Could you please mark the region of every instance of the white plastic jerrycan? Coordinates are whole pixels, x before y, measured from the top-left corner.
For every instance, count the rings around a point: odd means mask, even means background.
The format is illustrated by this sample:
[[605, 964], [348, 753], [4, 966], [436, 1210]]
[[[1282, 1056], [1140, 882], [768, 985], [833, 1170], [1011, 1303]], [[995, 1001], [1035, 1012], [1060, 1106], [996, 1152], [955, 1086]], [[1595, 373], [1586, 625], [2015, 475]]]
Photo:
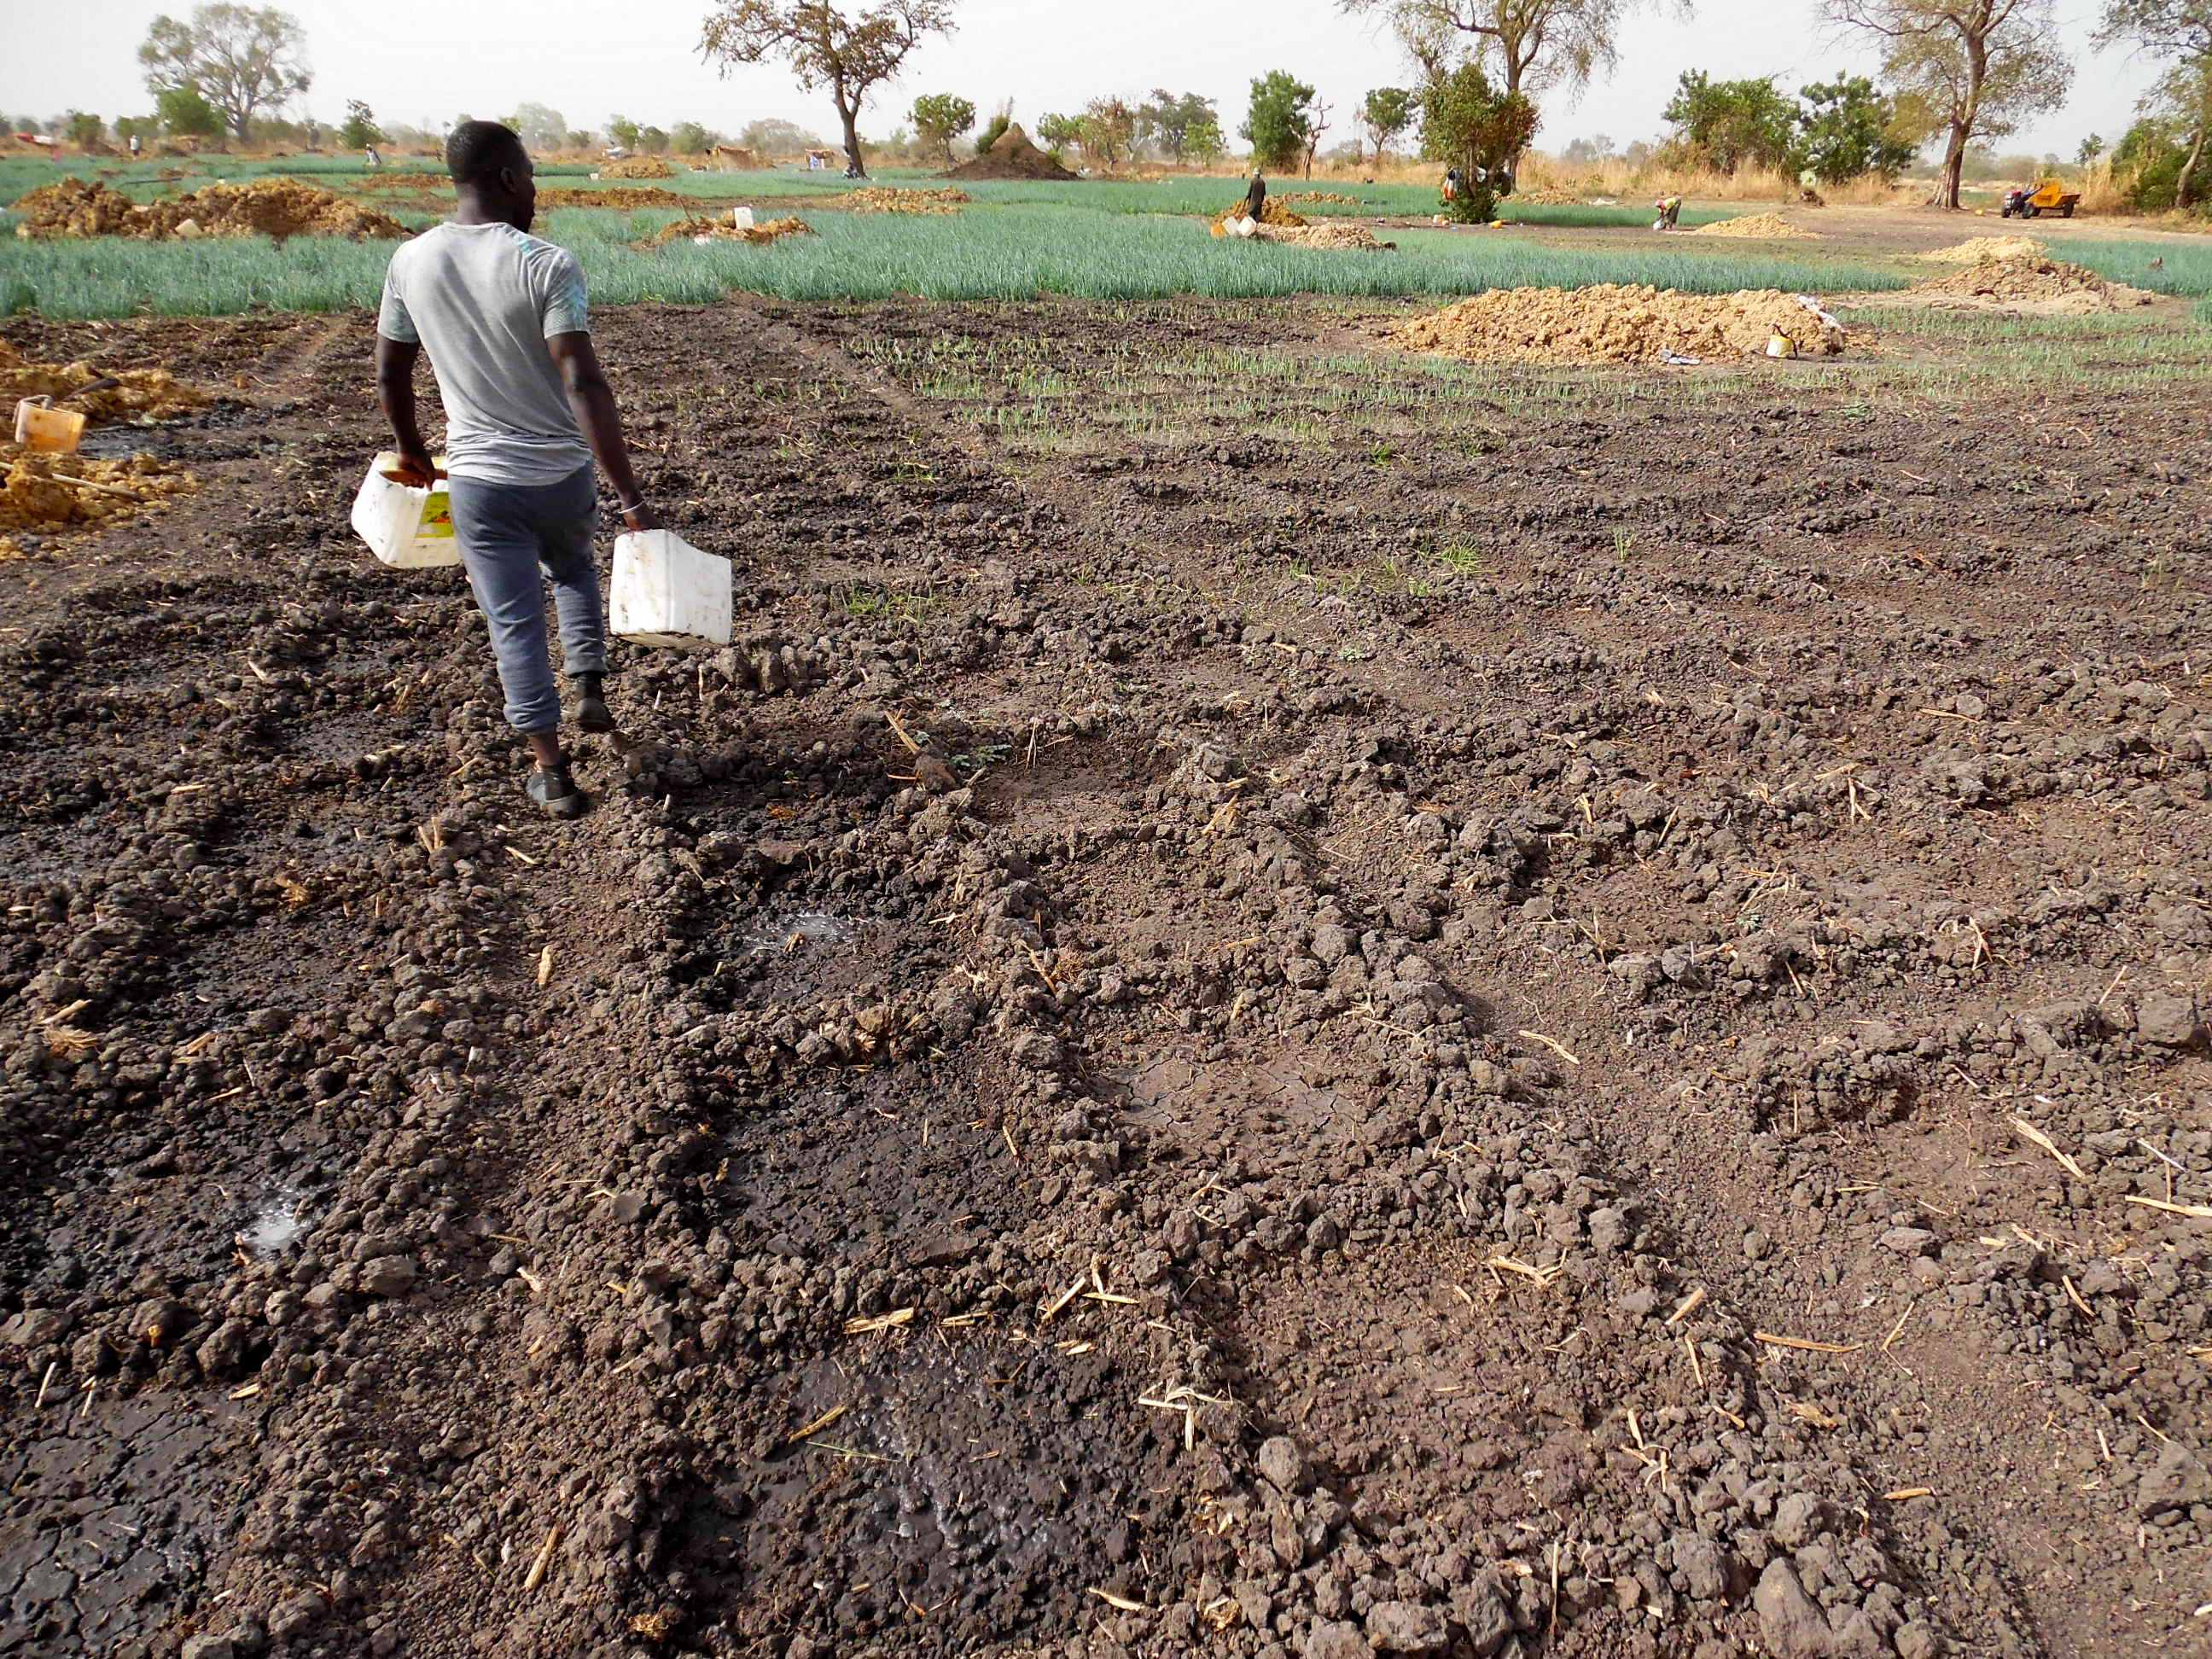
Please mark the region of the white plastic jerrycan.
[[[431, 568], [459, 565], [463, 559], [452, 521], [449, 492], [442, 483], [429, 488], [407, 486], [386, 475], [399, 463], [396, 452], [380, 453], [361, 486], [352, 509], [351, 526], [384, 565], [400, 568]], [[443, 457], [434, 458], [442, 470]]]
[[732, 634], [732, 569], [729, 560], [696, 549], [669, 530], [653, 530], [622, 534], [615, 542], [609, 628], [618, 637], [635, 643], [690, 650], [703, 650], [728, 645]]

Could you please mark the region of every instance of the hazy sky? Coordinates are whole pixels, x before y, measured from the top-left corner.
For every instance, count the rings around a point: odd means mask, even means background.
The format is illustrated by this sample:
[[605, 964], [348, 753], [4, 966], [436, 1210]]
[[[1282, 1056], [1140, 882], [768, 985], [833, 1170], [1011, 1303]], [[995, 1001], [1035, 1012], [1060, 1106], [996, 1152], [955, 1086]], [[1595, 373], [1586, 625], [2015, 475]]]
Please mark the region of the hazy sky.
[[[572, 126], [600, 129], [615, 112], [665, 126], [689, 118], [732, 134], [756, 117], [785, 116], [835, 140], [836, 118], [825, 95], [801, 95], [780, 66], [744, 69], [722, 80], [696, 53], [701, 0], [305, 0], [289, 8], [305, 25], [316, 82], [303, 108], [331, 121], [349, 96], [366, 99], [383, 119], [434, 126], [457, 110], [489, 117], [530, 99], [560, 109]], [[1327, 145], [1351, 136], [1350, 111], [1369, 88], [1404, 80], [1404, 64], [1393, 44], [1327, 0], [960, 0], [958, 33], [926, 46], [861, 120], [864, 133], [887, 135], [919, 92], [957, 90], [986, 111], [1010, 94], [1018, 119], [1073, 108], [1100, 93], [1142, 93], [1157, 85], [1216, 97], [1230, 133], [1241, 124], [1249, 80], [1279, 66], [1315, 84], [1336, 109]], [[1692, 24], [1641, 15], [1625, 30], [1618, 73], [1580, 95], [1547, 98], [1539, 147], [1557, 149], [1575, 137], [1604, 132], [1621, 143], [1660, 134], [1660, 112], [1681, 69], [1698, 66], [1723, 77], [1775, 73], [1787, 89], [1844, 68], [1870, 68], [1864, 49], [1830, 37], [1816, 21], [1813, 0], [1700, 0]], [[46, 116], [73, 106], [112, 117], [149, 109], [134, 50], [161, 5], [122, 0], [0, 0], [0, 113]], [[2123, 54], [2092, 55], [2086, 46], [2097, 0], [2057, 0], [2064, 37], [2075, 46], [2076, 71], [2069, 106], [2005, 147], [2069, 155], [2088, 131], [2117, 138], [2151, 71]]]

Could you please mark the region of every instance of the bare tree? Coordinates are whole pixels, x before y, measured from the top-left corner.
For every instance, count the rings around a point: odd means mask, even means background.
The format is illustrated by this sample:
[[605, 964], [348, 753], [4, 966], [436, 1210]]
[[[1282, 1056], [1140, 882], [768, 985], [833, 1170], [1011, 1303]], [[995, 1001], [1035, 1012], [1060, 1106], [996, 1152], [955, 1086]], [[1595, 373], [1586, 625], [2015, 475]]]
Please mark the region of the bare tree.
[[875, 87], [895, 78], [904, 60], [927, 35], [952, 32], [953, 0], [883, 0], [866, 9], [853, 11], [823, 0], [721, 0], [703, 21], [699, 49], [726, 72], [733, 65], [758, 64], [780, 56], [793, 70], [802, 91], [829, 88], [842, 123], [845, 151], [854, 170], [866, 173], [857, 124], [867, 96]]
[[1328, 129], [1332, 106], [1326, 101], [1316, 100], [1312, 107], [1306, 138], [1304, 167], [1305, 179], [1310, 182], [1315, 160], [1322, 137]]
[[2061, 106], [2072, 67], [2058, 46], [2049, 0], [1826, 0], [1826, 15], [1835, 23], [1874, 35], [1885, 42], [1884, 71], [1896, 91], [1923, 99], [1947, 138], [1940, 190], [1942, 205], [1958, 210], [1964, 159], [1969, 143], [2007, 137], [2030, 116]]
[[188, 22], [157, 15], [138, 51], [148, 88], [158, 98], [165, 93], [194, 90], [221, 112], [237, 140], [247, 140], [253, 116], [275, 110], [309, 88], [313, 77], [305, 60], [305, 33], [295, 16], [274, 8], [254, 9], [236, 3], [198, 6]]
[[1616, 63], [1616, 39], [1622, 19], [1640, 0], [1340, 0], [1340, 9], [1349, 14], [1377, 16], [1389, 24], [1426, 80], [1433, 81], [1449, 70], [1455, 46], [1464, 44], [1496, 69], [1504, 93], [1530, 95], [1554, 87], [1579, 88]]

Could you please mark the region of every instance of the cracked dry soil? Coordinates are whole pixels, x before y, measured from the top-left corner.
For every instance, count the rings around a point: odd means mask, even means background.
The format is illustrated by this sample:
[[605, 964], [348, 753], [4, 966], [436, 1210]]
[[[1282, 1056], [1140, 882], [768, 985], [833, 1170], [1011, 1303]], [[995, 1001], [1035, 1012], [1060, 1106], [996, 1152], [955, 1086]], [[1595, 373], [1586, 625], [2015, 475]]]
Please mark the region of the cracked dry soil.
[[[0, 1655], [1018, 1654], [2050, 1656], [2205, 1652], [2211, 1587], [2208, 839], [2203, 422], [2166, 398], [2048, 392], [1946, 410], [1777, 392], [1428, 405], [1413, 360], [1336, 377], [1341, 307], [1157, 306], [612, 311], [601, 331], [650, 483], [676, 528], [737, 560], [741, 644], [703, 659], [624, 651], [612, 694], [630, 741], [580, 750], [595, 815], [559, 828], [527, 816], [479, 627], [457, 577], [378, 569], [343, 517], [362, 458], [379, 446], [362, 318], [7, 328], [40, 355], [161, 361], [234, 400], [157, 440], [210, 481], [192, 504], [0, 571]], [[1995, 454], [2045, 458], [2032, 497]], [[1238, 380], [1213, 347], [1263, 346]]]

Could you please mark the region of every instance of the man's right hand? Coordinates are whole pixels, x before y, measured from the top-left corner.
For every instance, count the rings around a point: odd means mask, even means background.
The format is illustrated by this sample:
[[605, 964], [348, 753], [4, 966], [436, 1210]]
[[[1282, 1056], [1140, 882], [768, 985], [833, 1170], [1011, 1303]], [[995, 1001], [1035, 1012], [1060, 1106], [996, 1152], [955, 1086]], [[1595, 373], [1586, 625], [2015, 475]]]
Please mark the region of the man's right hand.
[[648, 504], [641, 501], [635, 506], [623, 511], [621, 516], [627, 529], [635, 532], [641, 532], [660, 528], [659, 520]]
[[398, 453], [398, 463], [389, 472], [395, 481], [413, 488], [428, 488], [434, 485], [440, 476], [434, 462], [427, 452], [402, 450]]

